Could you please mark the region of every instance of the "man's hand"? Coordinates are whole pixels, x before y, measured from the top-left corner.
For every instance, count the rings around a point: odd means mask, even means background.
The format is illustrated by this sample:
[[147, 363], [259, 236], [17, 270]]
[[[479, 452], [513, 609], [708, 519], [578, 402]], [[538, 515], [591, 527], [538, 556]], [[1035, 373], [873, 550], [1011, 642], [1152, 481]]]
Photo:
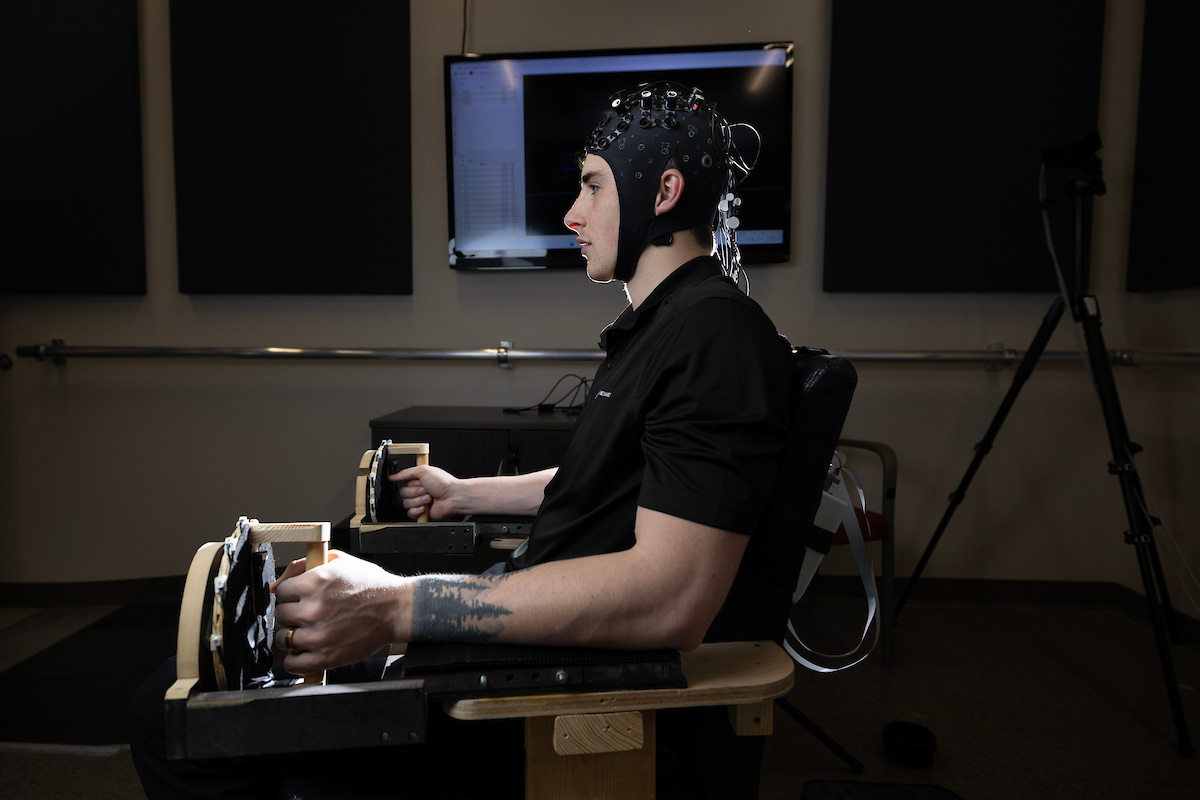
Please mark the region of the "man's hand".
[[440, 520], [465, 513], [456, 502], [462, 491], [462, 481], [444, 470], [430, 466], [418, 466], [405, 469], [387, 478], [392, 481], [402, 482], [400, 493], [409, 518], [416, 520], [428, 508], [431, 520]]
[[389, 480], [401, 483], [402, 503], [410, 518], [417, 519], [428, 507], [431, 520], [440, 520], [455, 516], [474, 514], [532, 516], [536, 514], [544, 497], [546, 486], [556, 473], [555, 468], [519, 475], [472, 478], [462, 479], [434, 466], [415, 466], [388, 476]]
[[[305, 674], [356, 662], [376, 654], [392, 641], [396, 618], [403, 608], [398, 596], [403, 579], [386, 572], [378, 566], [338, 551], [331, 551], [325, 565], [306, 572], [304, 559], [294, 560], [271, 586], [277, 600], [276, 611], [275, 648], [288, 653], [283, 665], [292, 674]], [[291, 640], [292, 650], [287, 651], [285, 642], [289, 629], [294, 629]]]

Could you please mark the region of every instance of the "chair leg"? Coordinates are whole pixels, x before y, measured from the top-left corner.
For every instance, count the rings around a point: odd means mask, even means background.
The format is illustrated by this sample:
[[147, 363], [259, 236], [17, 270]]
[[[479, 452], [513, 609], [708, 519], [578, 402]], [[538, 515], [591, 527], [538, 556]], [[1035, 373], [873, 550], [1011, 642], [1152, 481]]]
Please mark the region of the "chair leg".
[[895, 629], [895, 606], [894, 541], [890, 527], [882, 545], [882, 584], [880, 608], [880, 630], [882, 654], [882, 666], [891, 667], [894, 663]]
[[654, 797], [656, 778], [656, 715], [652, 708], [641, 712], [643, 725], [641, 746], [634, 749], [606, 752], [583, 752], [561, 755], [555, 744], [555, 716], [530, 717], [525, 720], [526, 775], [526, 800], [560, 800], [564, 798], [602, 798], [614, 800], [641, 800]]
[[784, 697], [775, 699], [777, 703], [812, 734], [850, 767], [856, 773], [861, 774], [865, 769], [864, 765], [799, 710]]

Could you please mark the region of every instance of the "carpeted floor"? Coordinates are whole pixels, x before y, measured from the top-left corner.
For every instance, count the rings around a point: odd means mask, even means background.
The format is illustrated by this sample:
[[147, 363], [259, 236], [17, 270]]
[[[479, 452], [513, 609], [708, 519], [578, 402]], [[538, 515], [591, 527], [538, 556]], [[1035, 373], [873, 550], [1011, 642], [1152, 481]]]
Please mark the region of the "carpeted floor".
[[[871, 661], [836, 675], [801, 671], [789, 699], [867, 767], [859, 776], [786, 715], [778, 713], [763, 769], [762, 800], [797, 798], [804, 781], [819, 779], [938, 785], [971, 800], [1007, 800], [1014, 798], [1193, 798], [1200, 792], [1200, 760], [1180, 755], [1150, 624], [1128, 614], [1104, 608], [910, 602], [899, 621], [895, 667], [886, 669]], [[882, 727], [889, 720], [913, 721], [935, 732], [938, 746], [931, 765], [919, 769], [906, 766], [884, 753]], [[1200, 642], [1173, 648], [1173, 660], [1193, 743], [1200, 734]]]
[[[126, 709], [135, 690], [175, 651], [179, 608], [177, 602], [126, 605], [0, 673], [0, 707], [6, 710], [0, 717], [0, 742], [14, 742], [101, 746], [128, 742]], [[25, 626], [36, 622], [36, 617], [23, 620]]]
[[[790, 700], [867, 766], [858, 775], [778, 708], [763, 768], [762, 800], [799, 800], [805, 781], [833, 781], [842, 798], [917, 797], [920, 786], [942, 787], [967, 800], [1022, 798], [1193, 798], [1200, 786], [1200, 760], [1179, 755], [1152, 632], [1138, 615], [1101, 607], [913, 601], [906, 607], [898, 628], [896, 666], [884, 669], [876, 656], [846, 672], [833, 674], [799, 673]], [[21, 800], [68, 797], [141, 798], [124, 741], [125, 709], [134, 689], [174, 648], [176, 607], [168, 603], [126, 606], [42, 652], [0, 673], [0, 743], [0, 761], [0, 797]], [[882, 724], [895, 719], [918, 722], [936, 733], [939, 745], [930, 766], [908, 767], [883, 752]], [[1200, 736], [1200, 642], [1172, 648], [1191, 736]], [[855, 605], [832, 598], [821, 600], [817, 609], [829, 620], [854, 620]], [[902, 784], [889, 795], [869, 795], [870, 784]]]

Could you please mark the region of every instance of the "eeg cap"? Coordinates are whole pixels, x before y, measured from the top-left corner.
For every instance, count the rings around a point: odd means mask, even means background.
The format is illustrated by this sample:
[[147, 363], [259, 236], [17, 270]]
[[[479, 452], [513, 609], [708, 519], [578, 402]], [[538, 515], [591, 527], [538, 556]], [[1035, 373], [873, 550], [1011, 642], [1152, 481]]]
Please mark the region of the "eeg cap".
[[[727, 196], [733, 184], [732, 166], [738, 166], [744, 173], [750, 170], [735, 157], [731, 165], [730, 126], [705, 99], [701, 90], [667, 80], [639, 86], [635, 91], [619, 91], [611, 97], [607, 112], [585, 143], [584, 152], [603, 158], [613, 171], [620, 204], [620, 216], [615, 278], [626, 282], [632, 275], [641, 254], [649, 244], [669, 244], [673, 233], [702, 226], [712, 229], [720, 204], [724, 207], [720, 226], [732, 245], [733, 230], [725, 224], [730, 218], [736, 228], [736, 217], [730, 217], [735, 199]], [[685, 181], [680, 201], [668, 212], [655, 216], [654, 205], [659, 179], [669, 165], [679, 170]], [[733, 263], [725, 262], [726, 272], [738, 272], [736, 244], [730, 248]]]

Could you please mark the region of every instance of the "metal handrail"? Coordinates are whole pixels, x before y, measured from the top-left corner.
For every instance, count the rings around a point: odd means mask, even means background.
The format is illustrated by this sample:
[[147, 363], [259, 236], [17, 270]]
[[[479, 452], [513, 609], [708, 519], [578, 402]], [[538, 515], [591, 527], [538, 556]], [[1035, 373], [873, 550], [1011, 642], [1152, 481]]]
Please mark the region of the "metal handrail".
[[[70, 358], [184, 358], [321, 360], [447, 361], [482, 361], [508, 367], [518, 361], [588, 362], [602, 360], [605, 354], [601, 350], [549, 349], [517, 349], [509, 342], [501, 342], [499, 348], [469, 349], [232, 347], [67, 346], [59, 339], [49, 343], [16, 347], [17, 356], [61, 364]], [[855, 363], [934, 364], [982, 364], [995, 367], [1012, 366], [1024, 357], [1024, 351], [999, 348], [975, 351], [841, 351], [840, 355]], [[1109, 350], [1112, 365], [1140, 367], [1200, 367], [1200, 353], [1184, 352], [1125, 350]], [[1071, 351], [1046, 351], [1040, 361], [1059, 363], [1082, 363], [1081, 354]]]

